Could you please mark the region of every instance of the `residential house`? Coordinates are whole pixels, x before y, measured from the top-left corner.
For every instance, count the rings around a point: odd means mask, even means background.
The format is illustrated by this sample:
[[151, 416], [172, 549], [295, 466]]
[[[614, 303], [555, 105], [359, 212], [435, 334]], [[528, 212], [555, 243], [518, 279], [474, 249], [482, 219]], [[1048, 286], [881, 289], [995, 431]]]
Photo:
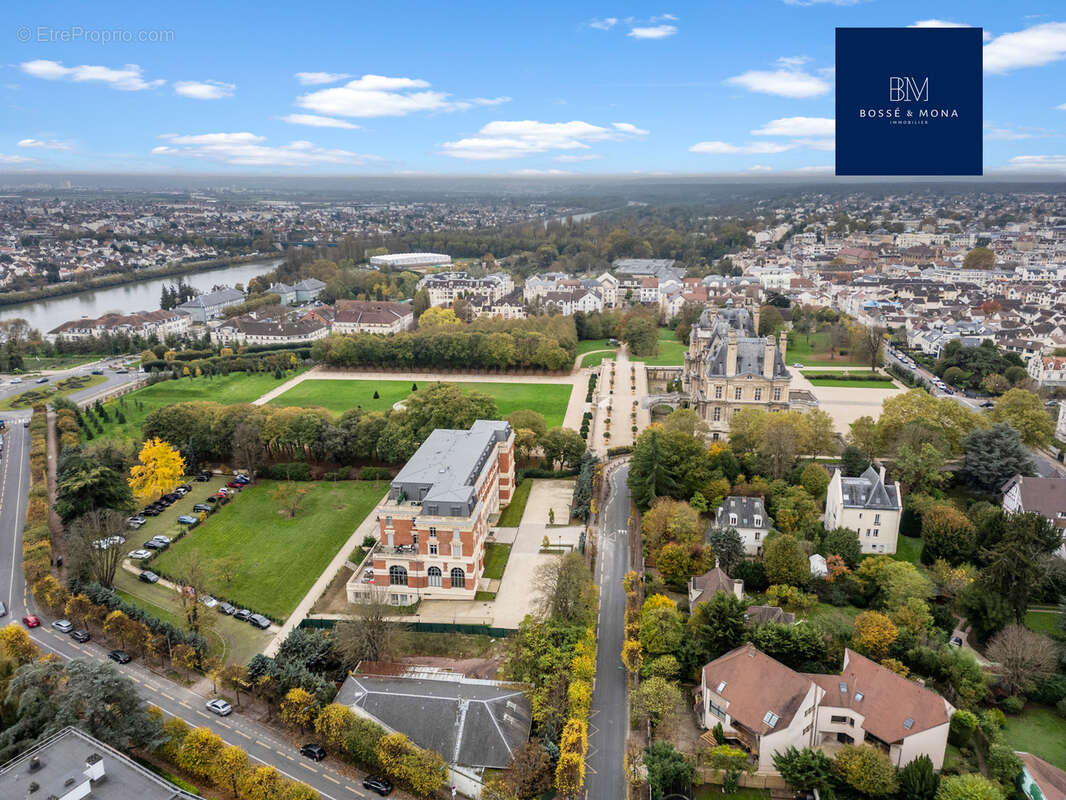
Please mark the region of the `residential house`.
[[73, 340], [96, 337], [106, 334], [137, 336], [148, 338], [154, 336], [161, 341], [170, 335], [182, 337], [189, 333], [190, 317], [173, 310], [158, 310], [138, 312], [126, 315], [116, 314], [107, 314], [95, 319], [84, 318], [63, 323], [45, 334], [45, 338], [51, 341], [62, 339]]
[[951, 716], [956, 709], [940, 696], [847, 648], [841, 675], [805, 674], [796, 672], [747, 644], [707, 664], [702, 670], [696, 711], [699, 724], [708, 730], [721, 723], [726, 739], [740, 743], [756, 760], [759, 773], [775, 773], [773, 755], [790, 747], [830, 748], [843, 744], [868, 744], [884, 752], [898, 768], [923, 755], [930, 757], [936, 770], [942, 768]]
[[324, 289], [326, 284], [321, 280], [314, 278], [307, 278], [294, 285], [292, 288], [295, 294], [295, 303], [304, 303], [311, 302], [317, 299], [320, 292]]
[[213, 319], [220, 317], [224, 308], [245, 302], [245, 294], [233, 288], [224, 288], [214, 291], [199, 295], [177, 306], [176, 310], [189, 316], [192, 322], [201, 324]]
[[745, 551], [749, 555], [761, 555], [764, 541], [771, 528], [771, 521], [765, 510], [762, 497], [755, 497], [728, 496], [717, 509], [715, 516], [715, 525], [720, 528], [735, 528], [740, 535]]
[[1034, 512], [1042, 515], [1058, 528], [1064, 542], [1057, 551], [1058, 556], [1066, 559], [1066, 478], [1058, 477], [1030, 477], [1015, 475], [1001, 487], [1003, 510], [1008, 513], [1021, 513]]
[[715, 567], [702, 575], [691, 577], [688, 586], [689, 607], [693, 608], [697, 603], [711, 600], [715, 594], [721, 592], [734, 595], [738, 599], [743, 599], [743, 580], [731, 578], [718, 564], [716, 559]]
[[279, 302], [283, 305], [293, 305], [296, 301], [296, 290], [291, 286], [281, 282], [272, 284], [266, 292], [279, 295]]
[[414, 326], [414, 316], [412, 304], [408, 303], [379, 301], [338, 300], [335, 304], [335, 316], [332, 329], [334, 333], [348, 334], [353, 333], [369, 333], [390, 334], [411, 330]]
[[1066, 386], [1066, 358], [1053, 356], [1033, 356], [1028, 361], [1027, 372], [1039, 388]]
[[469, 430], [434, 429], [392, 481], [388, 494], [375, 510], [378, 532], [370, 571], [353, 575], [346, 586], [349, 602], [364, 602], [375, 589], [385, 596], [388, 602], [406, 606], [420, 599], [473, 599], [484, 569], [485, 546], [491, 519], [510, 501], [515, 482], [514, 432], [506, 421], [477, 420]]
[[211, 341], [217, 345], [269, 345], [309, 343], [326, 337], [329, 333], [329, 326], [319, 319], [288, 317], [283, 319], [259, 318], [253, 313], [227, 320], [211, 329]]
[[857, 531], [863, 553], [895, 553], [902, 510], [902, 496], [899, 483], [886, 482], [884, 466], [878, 470], [872, 465], [859, 477], [845, 477], [839, 468], [835, 469], [827, 490], [824, 526], [826, 530], [842, 527]]
[[1022, 794], [1028, 800], [1066, 800], [1066, 771], [1061, 769], [1034, 755], [1026, 752], [1016, 751], [1023, 764], [1023, 770], [1019, 780], [1019, 787]]

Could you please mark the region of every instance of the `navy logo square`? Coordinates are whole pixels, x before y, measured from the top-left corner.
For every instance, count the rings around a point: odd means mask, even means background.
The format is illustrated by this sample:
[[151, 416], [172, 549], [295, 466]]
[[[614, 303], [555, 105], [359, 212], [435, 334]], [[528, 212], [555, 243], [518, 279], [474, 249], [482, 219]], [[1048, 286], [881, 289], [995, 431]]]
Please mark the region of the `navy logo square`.
[[836, 174], [841, 176], [904, 175], [958, 176], [983, 174], [982, 149], [982, 28], [836, 28]]

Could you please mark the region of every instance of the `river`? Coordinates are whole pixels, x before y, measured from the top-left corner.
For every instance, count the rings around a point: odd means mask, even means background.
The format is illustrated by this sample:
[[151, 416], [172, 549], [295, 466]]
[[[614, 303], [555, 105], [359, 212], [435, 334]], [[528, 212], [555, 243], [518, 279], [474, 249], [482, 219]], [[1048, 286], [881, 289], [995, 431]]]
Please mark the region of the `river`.
[[201, 291], [208, 291], [215, 285], [246, 285], [253, 278], [270, 271], [281, 262], [281, 258], [229, 265], [205, 271], [153, 279], [35, 301], [0, 308], [0, 319], [25, 318], [32, 327], [45, 333], [63, 323], [84, 317], [96, 318], [110, 312], [125, 314], [159, 309], [163, 284], [173, 284], [180, 280]]

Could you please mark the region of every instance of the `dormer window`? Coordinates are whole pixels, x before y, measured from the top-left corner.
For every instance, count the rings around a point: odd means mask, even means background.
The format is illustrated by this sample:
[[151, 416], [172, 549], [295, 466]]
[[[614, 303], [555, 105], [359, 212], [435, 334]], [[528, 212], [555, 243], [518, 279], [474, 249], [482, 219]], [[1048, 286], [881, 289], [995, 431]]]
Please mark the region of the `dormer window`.
[[754, 527], [761, 528], [762, 526], [762, 517], [756, 514], [753, 521]]
[[729, 521], [731, 526], [736, 526], [738, 522], [738, 518], [736, 514], [732, 513], [729, 516]]

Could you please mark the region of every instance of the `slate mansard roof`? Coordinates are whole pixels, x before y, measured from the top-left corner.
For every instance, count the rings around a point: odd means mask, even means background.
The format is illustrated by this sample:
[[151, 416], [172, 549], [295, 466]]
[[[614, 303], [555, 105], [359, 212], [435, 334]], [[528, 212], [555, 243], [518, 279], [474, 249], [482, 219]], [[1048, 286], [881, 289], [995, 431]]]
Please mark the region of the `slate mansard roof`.
[[[736, 375], [762, 375], [767, 342], [773, 340], [757, 336], [752, 317], [746, 308], [726, 308], [716, 310], [705, 309], [695, 327], [710, 329], [710, 342], [707, 346], [708, 353], [706, 371], [708, 377], [725, 376], [730, 331], [735, 330], [737, 334], [737, 354]], [[774, 355], [773, 378], [789, 378], [789, 373], [779, 351], [775, 346]]]
[[882, 478], [879, 472], [871, 465], [859, 478], [842, 477], [841, 486], [843, 497], [843, 506], [851, 508], [869, 508], [874, 509], [897, 510], [901, 508], [895, 485], [886, 483]]

